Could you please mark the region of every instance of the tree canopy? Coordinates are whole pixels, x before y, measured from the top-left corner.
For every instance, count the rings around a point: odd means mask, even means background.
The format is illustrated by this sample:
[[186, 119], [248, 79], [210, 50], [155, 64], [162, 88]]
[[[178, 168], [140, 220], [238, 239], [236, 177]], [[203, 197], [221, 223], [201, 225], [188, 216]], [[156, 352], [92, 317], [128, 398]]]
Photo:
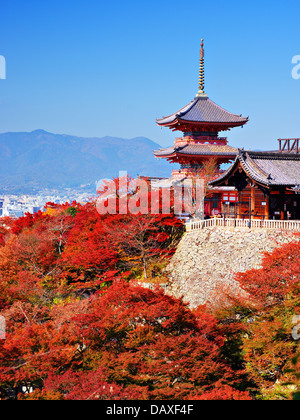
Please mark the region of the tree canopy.
[[5, 339], [0, 339], [0, 395], [2, 399], [143, 399], [148, 400], [227, 399], [298, 399], [299, 375], [299, 348], [297, 318], [300, 313], [300, 277], [299, 262], [300, 246], [298, 241], [280, 247], [264, 257], [261, 269], [249, 271], [236, 276], [245, 293], [241, 296], [226, 296], [226, 305], [213, 310], [209, 305], [192, 310], [181, 300], [168, 295], [160, 286], [168, 281], [164, 268], [175, 250], [183, 233], [182, 223], [172, 214], [99, 214], [95, 202], [83, 205], [76, 203], [61, 205], [48, 204], [46, 211], [12, 220], [6, 217], [0, 221], [0, 311], [6, 322]]

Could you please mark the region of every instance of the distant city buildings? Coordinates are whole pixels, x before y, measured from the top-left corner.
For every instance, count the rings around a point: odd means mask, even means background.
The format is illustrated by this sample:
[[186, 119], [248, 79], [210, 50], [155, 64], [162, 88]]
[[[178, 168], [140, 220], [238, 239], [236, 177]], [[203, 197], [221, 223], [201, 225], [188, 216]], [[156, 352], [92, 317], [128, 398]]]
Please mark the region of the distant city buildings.
[[39, 211], [39, 210], [43, 211], [47, 202], [50, 202], [58, 204], [72, 203], [74, 201], [84, 204], [91, 200], [91, 194], [87, 193], [79, 193], [73, 192], [69, 194], [64, 192], [59, 194], [57, 191], [53, 192], [49, 191], [47, 194], [43, 193], [36, 195], [4, 195], [0, 196], [0, 217], [8, 216], [14, 218], [18, 218], [24, 216], [26, 212], [33, 214]]

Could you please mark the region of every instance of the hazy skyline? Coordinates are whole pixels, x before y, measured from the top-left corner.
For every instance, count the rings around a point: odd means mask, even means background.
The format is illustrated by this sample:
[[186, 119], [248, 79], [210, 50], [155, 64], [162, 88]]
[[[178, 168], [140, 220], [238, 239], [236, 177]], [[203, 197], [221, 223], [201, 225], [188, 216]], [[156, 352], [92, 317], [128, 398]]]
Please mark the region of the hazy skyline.
[[191, 1], [185, 4], [179, 0], [142, 2], [56, 0], [50, 2], [12, 0], [1, 3], [0, 52], [6, 63], [6, 80], [0, 80], [0, 132], [43, 129], [51, 132], [89, 137], [114, 136], [128, 138], [144, 136], [164, 146], [171, 144], [182, 133], [159, 128], [154, 120], [175, 112], [192, 100], [197, 92], [200, 41], [204, 37], [205, 55], [205, 91], [212, 100], [229, 111], [249, 117], [249, 123], [242, 129], [237, 127], [226, 134], [232, 146], [256, 149], [276, 149], [279, 137], [300, 137], [299, 99], [300, 95], [300, 81], [292, 77], [293, 57], [300, 54], [299, 14], [300, 6], [296, 1], [276, 2], [255, 0], [251, 2]]

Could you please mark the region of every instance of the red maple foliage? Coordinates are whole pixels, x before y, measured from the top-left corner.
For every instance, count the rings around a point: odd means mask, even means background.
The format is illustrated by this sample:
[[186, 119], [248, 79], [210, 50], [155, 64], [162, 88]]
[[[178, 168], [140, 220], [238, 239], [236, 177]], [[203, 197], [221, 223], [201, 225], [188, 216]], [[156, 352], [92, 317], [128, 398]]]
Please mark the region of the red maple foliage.
[[33, 318], [30, 314], [33, 308], [24, 308], [19, 313], [20, 326], [16, 327], [16, 314], [14, 324], [8, 327], [11, 331], [0, 349], [0, 355], [2, 362], [0, 373], [1, 382], [13, 386], [29, 384], [38, 388], [29, 398], [82, 399], [120, 398], [139, 399], [187, 399], [200, 396], [219, 388], [225, 396], [231, 386], [231, 396], [235, 395], [242, 399], [249, 398], [249, 394], [234, 390], [234, 383], [237, 383], [237, 376], [221, 356], [224, 339], [218, 328], [216, 318], [207, 314], [193, 314], [182, 301], [166, 295], [160, 290], [153, 291], [139, 287], [134, 287], [123, 281], [117, 281], [104, 293], [99, 293], [86, 300], [74, 301], [63, 305], [63, 317], [59, 308], [53, 307], [52, 311], [41, 312]]
[[[175, 250], [183, 231], [182, 223], [172, 214], [143, 214], [142, 210], [133, 214], [122, 214], [119, 203], [114, 214], [99, 214], [95, 201], [84, 205], [76, 203], [61, 205], [48, 203], [46, 212], [28, 215], [14, 221], [8, 220], [1, 227], [2, 242], [0, 248], [0, 310], [6, 321], [6, 338], [0, 341], [0, 398], [60, 399], [250, 399], [246, 388], [245, 371], [239, 346], [235, 344], [241, 339], [239, 327], [231, 329], [203, 307], [193, 311], [181, 300], [169, 296], [160, 289], [152, 290], [135, 285], [141, 278], [151, 282], [154, 268], [159, 271]], [[120, 199], [120, 181], [116, 180], [117, 190]], [[132, 198], [133, 192], [128, 190], [128, 198]]]
[[293, 287], [299, 283], [300, 279], [300, 267], [299, 263], [300, 251], [300, 247], [298, 242], [292, 242], [274, 249], [273, 253], [265, 253], [262, 263], [262, 268], [258, 270], [251, 270], [246, 273], [241, 273], [236, 277], [245, 291], [250, 294], [251, 298], [262, 305], [274, 305], [280, 303]]
[[235, 343], [239, 342], [239, 348], [248, 377], [259, 398], [266, 399], [293, 399], [299, 389], [299, 357], [300, 352], [299, 341], [292, 335], [294, 328], [297, 334], [299, 327], [299, 322], [293, 320], [300, 316], [300, 267], [299, 263], [300, 249], [299, 240], [278, 247], [271, 252], [264, 255], [261, 268], [238, 274], [236, 277], [242, 287], [247, 293], [247, 297], [234, 302], [233, 308], [225, 310], [221, 318], [226, 325], [226, 320], [231, 319], [231, 329], [236, 339]]

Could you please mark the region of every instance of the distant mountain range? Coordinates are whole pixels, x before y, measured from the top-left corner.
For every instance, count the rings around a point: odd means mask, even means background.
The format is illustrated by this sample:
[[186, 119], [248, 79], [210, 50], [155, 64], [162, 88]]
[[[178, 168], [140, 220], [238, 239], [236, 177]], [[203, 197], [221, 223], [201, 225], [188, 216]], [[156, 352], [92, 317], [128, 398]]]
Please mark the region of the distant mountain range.
[[153, 155], [153, 150], [161, 147], [156, 143], [144, 137], [129, 139], [111, 137], [95, 138], [88, 138], [49, 133], [43, 130], [37, 130], [30, 132], [12, 132], [0, 134], [0, 193], [36, 193], [45, 188], [63, 190], [67, 188], [81, 188], [88, 191], [95, 192], [96, 181], [105, 178], [117, 177], [120, 171], [126, 171], [133, 177], [138, 175], [167, 177], [171, 175], [171, 165], [163, 160], [156, 160]]

